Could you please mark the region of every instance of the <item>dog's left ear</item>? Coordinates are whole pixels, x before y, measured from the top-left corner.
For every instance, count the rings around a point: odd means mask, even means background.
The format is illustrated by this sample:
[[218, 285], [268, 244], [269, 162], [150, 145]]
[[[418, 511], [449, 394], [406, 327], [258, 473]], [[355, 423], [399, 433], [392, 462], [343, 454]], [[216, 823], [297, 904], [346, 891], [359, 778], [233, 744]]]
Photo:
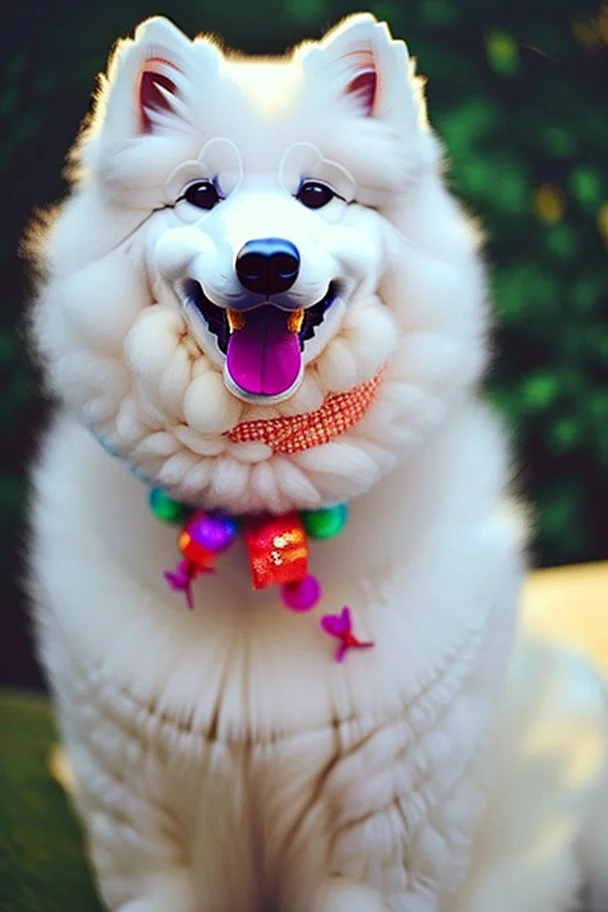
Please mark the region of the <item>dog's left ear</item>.
[[338, 94], [360, 115], [384, 120], [401, 129], [414, 127], [425, 115], [420, 83], [413, 74], [413, 68], [405, 42], [393, 38], [386, 23], [377, 21], [371, 13], [351, 15], [317, 43], [303, 47], [303, 63], [305, 67], [320, 68], [326, 81], [329, 72]]

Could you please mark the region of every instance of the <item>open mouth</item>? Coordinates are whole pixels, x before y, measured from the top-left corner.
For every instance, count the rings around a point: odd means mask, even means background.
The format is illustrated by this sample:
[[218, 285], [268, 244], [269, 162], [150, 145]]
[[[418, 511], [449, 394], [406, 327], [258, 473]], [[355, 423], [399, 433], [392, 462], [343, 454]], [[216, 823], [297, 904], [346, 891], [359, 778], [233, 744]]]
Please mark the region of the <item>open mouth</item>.
[[224, 374], [227, 382], [234, 393], [249, 401], [277, 402], [294, 393], [302, 379], [304, 347], [322, 324], [327, 312], [338, 296], [338, 282], [332, 281], [322, 299], [310, 307], [293, 311], [283, 310], [269, 301], [247, 311], [227, 309], [215, 305], [205, 294], [199, 282], [189, 279], [184, 286], [184, 295], [203, 318], [209, 331], [216, 337], [219, 349], [226, 357]]

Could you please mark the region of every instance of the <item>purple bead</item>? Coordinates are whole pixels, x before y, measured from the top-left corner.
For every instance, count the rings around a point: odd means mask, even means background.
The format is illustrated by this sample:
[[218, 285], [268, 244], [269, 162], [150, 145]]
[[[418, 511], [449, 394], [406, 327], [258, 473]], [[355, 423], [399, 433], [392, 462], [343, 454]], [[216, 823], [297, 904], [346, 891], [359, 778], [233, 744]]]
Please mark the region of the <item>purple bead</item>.
[[312, 610], [320, 600], [321, 596], [321, 587], [316, 577], [309, 575], [300, 581], [284, 584], [281, 588], [281, 596], [284, 603], [290, 610], [297, 612], [306, 612]]
[[193, 541], [212, 553], [221, 553], [230, 547], [236, 535], [237, 529], [236, 522], [230, 517], [217, 513], [212, 514], [200, 511], [193, 516], [188, 524], [187, 529]]

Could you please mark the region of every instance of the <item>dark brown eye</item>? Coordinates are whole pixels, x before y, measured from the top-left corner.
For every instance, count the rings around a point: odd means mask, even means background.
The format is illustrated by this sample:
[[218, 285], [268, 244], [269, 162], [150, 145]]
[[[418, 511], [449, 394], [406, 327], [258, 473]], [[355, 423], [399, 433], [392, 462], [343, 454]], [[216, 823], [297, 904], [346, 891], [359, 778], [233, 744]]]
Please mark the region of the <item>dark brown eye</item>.
[[307, 180], [301, 184], [296, 197], [303, 205], [310, 209], [318, 209], [323, 207], [329, 203], [337, 195], [330, 186], [319, 181]]
[[215, 185], [212, 181], [206, 180], [191, 183], [184, 192], [183, 197], [186, 201], [199, 208], [209, 210], [213, 208], [220, 202], [221, 198]]

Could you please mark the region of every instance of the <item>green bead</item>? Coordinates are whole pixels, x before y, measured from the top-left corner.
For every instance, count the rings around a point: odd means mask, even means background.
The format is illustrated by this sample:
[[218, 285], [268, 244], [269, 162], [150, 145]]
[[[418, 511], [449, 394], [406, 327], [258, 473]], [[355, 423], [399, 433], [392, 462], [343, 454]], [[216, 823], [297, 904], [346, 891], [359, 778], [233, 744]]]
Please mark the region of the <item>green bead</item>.
[[302, 520], [306, 531], [311, 538], [318, 539], [329, 539], [340, 533], [344, 527], [346, 523], [348, 515], [348, 509], [345, 503], [337, 506], [313, 511], [308, 511], [302, 514]]
[[172, 524], [181, 524], [187, 519], [191, 512], [190, 508], [172, 499], [161, 488], [152, 488], [149, 493], [149, 506], [153, 513], [162, 521]]

